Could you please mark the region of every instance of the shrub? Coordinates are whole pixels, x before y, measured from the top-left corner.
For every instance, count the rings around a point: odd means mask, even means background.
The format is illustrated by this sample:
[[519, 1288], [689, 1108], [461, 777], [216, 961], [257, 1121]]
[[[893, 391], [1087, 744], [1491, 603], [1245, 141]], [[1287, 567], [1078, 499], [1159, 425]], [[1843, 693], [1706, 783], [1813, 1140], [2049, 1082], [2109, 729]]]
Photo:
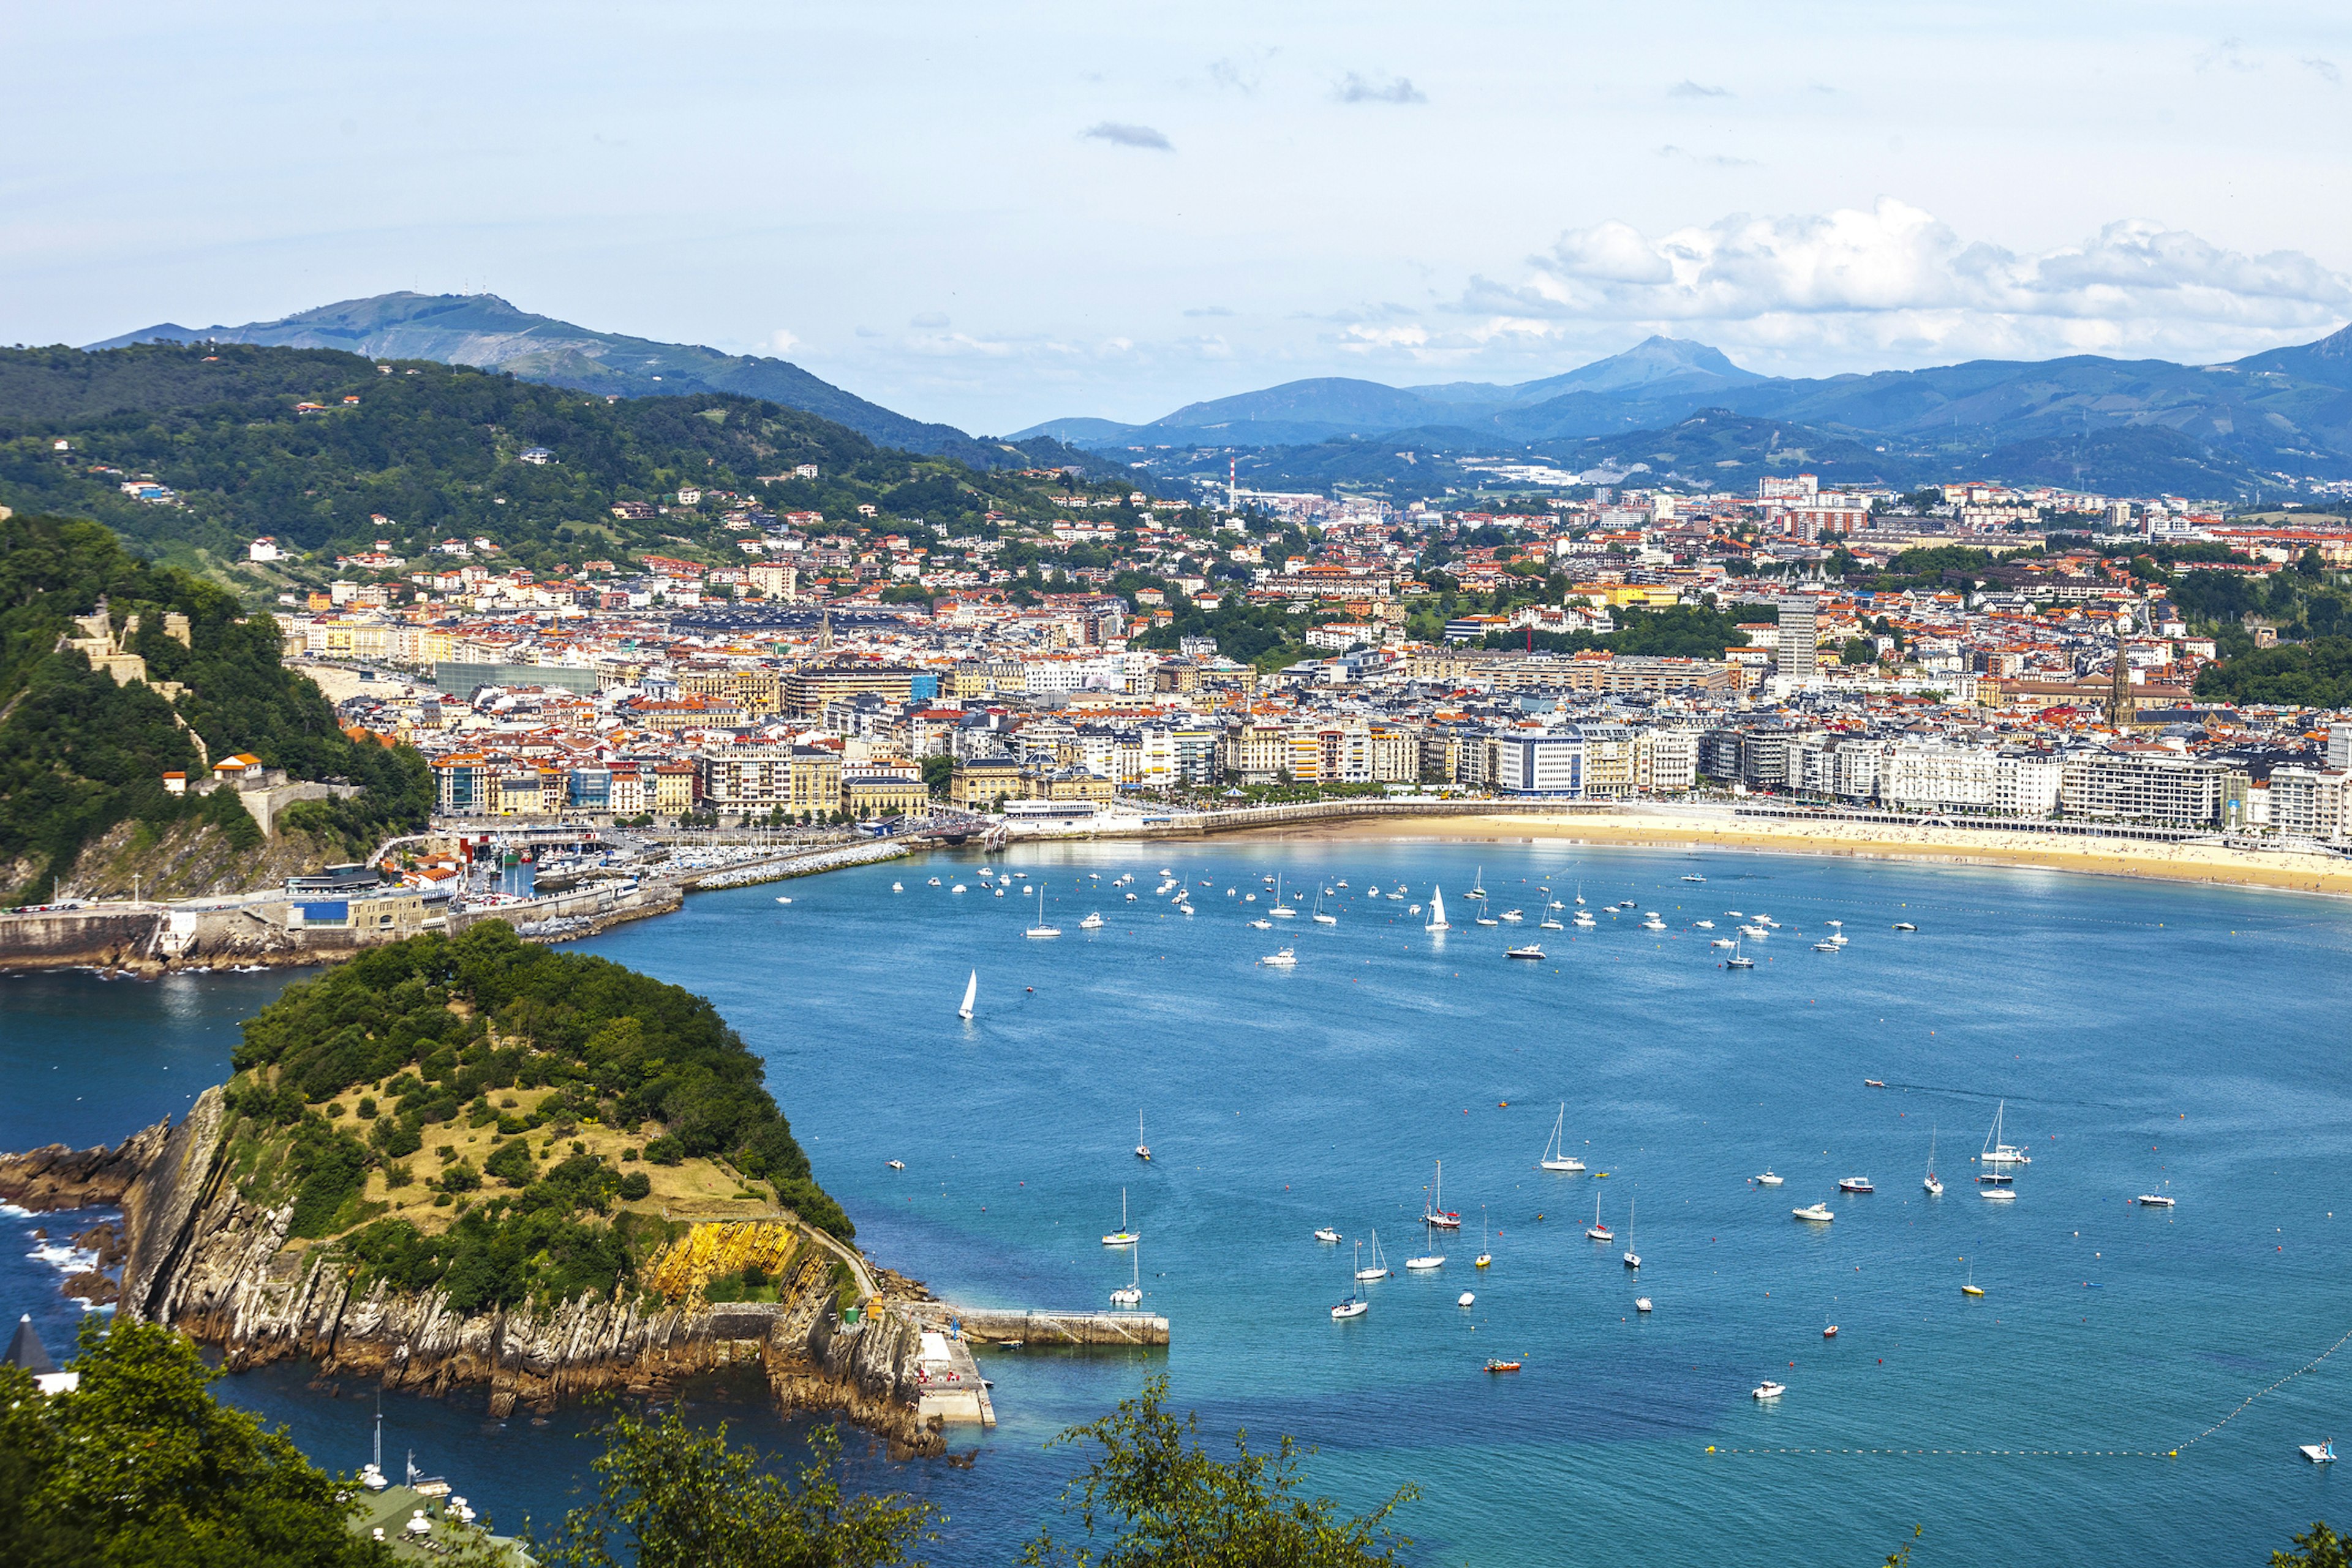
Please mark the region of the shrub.
[[501, 1145], [485, 1160], [482, 1168], [484, 1174], [497, 1177], [509, 1186], [521, 1187], [529, 1184], [537, 1172], [526, 1142], [515, 1141]]
[[644, 1158], [650, 1163], [666, 1166], [674, 1166], [682, 1163], [686, 1151], [679, 1139], [666, 1135], [649, 1142], [644, 1148]]
[[649, 1196], [651, 1192], [651, 1184], [647, 1175], [642, 1171], [632, 1171], [621, 1176], [618, 1193], [622, 1199], [629, 1201], [642, 1200]]

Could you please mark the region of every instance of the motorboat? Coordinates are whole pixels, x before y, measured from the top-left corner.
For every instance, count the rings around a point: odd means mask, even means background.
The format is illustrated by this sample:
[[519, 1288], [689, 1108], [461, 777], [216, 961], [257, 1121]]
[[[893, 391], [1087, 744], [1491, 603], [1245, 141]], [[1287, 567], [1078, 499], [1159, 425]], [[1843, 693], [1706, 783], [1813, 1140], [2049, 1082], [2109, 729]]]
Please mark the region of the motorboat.
[[1261, 963], [1265, 966], [1282, 968], [1289, 968], [1296, 967], [1297, 962], [1293, 949], [1286, 947], [1262, 959]]
[[894, 1170], [902, 1171], [906, 1168], [904, 1162], [897, 1159], [893, 1159], [886, 1162], [887, 1167]]
[[1079, 921], [1080, 929], [1088, 930], [1101, 929], [1106, 923], [1102, 916], [1097, 912], [1090, 912]]
[[1342, 1238], [1340, 1235], [1335, 1228], [1327, 1226], [1317, 1229], [1314, 1234], [1316, 1239], [1319, 1242], [1337, 1245]]
[[1457, 1307], [1467, 1309], [1475, 1304], [1475, 1297], [1474, 1292], [1466, 1290], [1461, 1293], [1457, 1299]]
[[1520, 947], [1507, 948], [1505, 956], [1508, 959], [1541, 961], [1546, 955], [1539, 944], [1530, 943]]
[[1874, 1192], [1874, 1186], [1868, 1177], [1855, 1176], [1841, 1179], [1838, 1184], [1839, 1191], [1853, 1194], [1870, 1194]]
[[1707, 880], [1704, 876], [1694, 873], [1682, 876], [1679, 879], [1685, 883], [1703, 884]]
[[890, 889], [895, 893], [898, 893], [903, 891], [903, 884], [898, 881], [894, 881]]
[[1498, 919], [1504, 923], [1521, 923], [1524, 919], [1523, 911], [1515, 909], [1504, 912]]
[[1521, 1370], [1522, 1363], [1516, 1360], [1490, 1359], [1485, 1363], [1485, 1371], [1490, 1373], [1515, 1373]]
[[775, 900], [776, 902], [782, 905], [790, 905], [793, 901], [792, 898], [788, 896], [778, 896]]
[[933, 887], [939, 887], [942, 885], [940, 877], [934, 876], [929, 879], [928, 885]]
[[1643, 929], [1654, 931], [1662, 931], [1667, 929], [1663, 920], [1655, 913], [1651, 912], [1641, 923]]
[[2168, 1209], [2176, 1206], [2174, 1199], [2168, 1194], [2143, 1194], [2136, 1197], [2134, 1201], [2140, 1206], [2148, 1207], [2158, 1207]]
[[1786, 1393], [1786, 1385], [1767, 1379], [1751, 1391], [1751, 1397], [1759, 1401], [1776, 1400]]
[[1839, 1331], [1838, 1326], [1834, 1324], [1829, 1324], [1824, 1327], [1822, 1333], [1823, 1339], [1832, 1339], [1836, 1337]]
[[1637, 1313], [1647, 1314], [1653, 1310], [1653, 1303], [1650, 1298], [1644, 1297], [1638, 1297], [1633, 1303]]
[[1812, 944], [1812, 950], [1816, 952], [1834, 953], [1840, 950], [1840, 946], [1836, 942], [1825, 940]]
[[956, 883], [950, 889], [951, 894], [960, 895], [964, 893], [968, 890], [966, 885], [961, 883]]
[[1742, 925], [1739, 930], [1743, 937], [1753, 940], [1767, 940], [1770, 933], [1766, 928], [1750, 923]]
[[1918, 929], [1916, 924], [1906, 921], [1895, 922], [1892, 928], [1895, 931], [1903, 932], [1916, 932]]
[[1887, 1087], [1886, 1083], [1883, 1080], [1867, 1078], [1864, 1080], [1866, 1088], [1884, 1089]]
[[1597, 926], [1597, 921], [1593, 915], [1586, 910], [1579, 910], [1572, 918], [1573, 923], [1580, 930], [1591, 930]]
[[1775, 1187], [1783, 1184], [1784, 1178], [1780, 1177], [1768, 1167], [1767, 1172], [1752, 1179], [1755, 1184], [1761, 1186]]
[[1722, 938], [1715, 938], [1710, 942], [1710, 946], [1715, 949], [1725, 950], [1735, 949], [1738, 944], [1733, 939]]
[[1710, 919], [1703, 919], [1695, 922], [1695, 929], [1712, 931], [1716, 929], [1715, 921]]
[[1262, 918], [1246, 922], [1250, 928], [1264, 931], [1274, 929], [1272, 921]]
[[1792, 1216], [1797, 1220], [1813, 1223], [1831, 1223], [1835, 1217], [1825, 1203], [1818, 1202], [1812, 1205], [1792, 1210]]

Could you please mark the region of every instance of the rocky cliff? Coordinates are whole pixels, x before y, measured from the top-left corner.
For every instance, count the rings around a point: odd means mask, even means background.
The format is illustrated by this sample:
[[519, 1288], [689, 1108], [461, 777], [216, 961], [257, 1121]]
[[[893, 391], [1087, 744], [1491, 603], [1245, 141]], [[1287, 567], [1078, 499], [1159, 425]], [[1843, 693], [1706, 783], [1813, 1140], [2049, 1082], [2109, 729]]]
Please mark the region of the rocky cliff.
[[110, 1151], [52, 1148], [0, 1157], [0, 1198], [37, 1211], [102, 1205], [122, 1208], [126, 1247], [120, 1309], [142, 1319], [175, 1325], [224, 1351], [230, 1369], [306, 1356], [326, 1375], [375, 1377], [388, 1386], [436, 1394], [459, 1387], [487, 1387], [494, 1415], [601, 1391], [658, 1395], [689, 1374], [756, 1363], [785, 1408], [835, 1413], [889, 1438], [896, 1454], [944, 1452], [940, 1423], [919, 1417], [921, 1293], [918, 1286], [867, 1300], [861, 1322], [843, 1324], [835, 1313], [835, 1256], [811, 1239], [777, 1280], [777, 1302], [646, 1305], [634, 1299], [581, 1299], [464, 1316], [451, 1310], [445, 1292], [394, 1293], [379, 1281], [359, 1289], [331, 1244], [289, 1241], [293, 1205], [258, 1205], [241, 1194], [223, 1159], [224, 1100], [218, 1087], [204, 1093], [179, 1126], [158, 1122]]

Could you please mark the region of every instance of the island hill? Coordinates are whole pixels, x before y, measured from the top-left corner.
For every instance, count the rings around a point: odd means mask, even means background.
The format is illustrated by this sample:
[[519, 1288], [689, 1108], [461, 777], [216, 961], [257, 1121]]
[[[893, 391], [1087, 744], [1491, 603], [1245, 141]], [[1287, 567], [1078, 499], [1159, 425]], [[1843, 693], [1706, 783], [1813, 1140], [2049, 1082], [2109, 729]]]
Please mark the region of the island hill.
[[495, 1414], [602, 1388], [656, 1393], [690, 1373], [756, 1362], [787, 1407], [839, 1410], [912, 1452], [939, 1452], [940, 1420], [988, 1416], [974, 1373], [969, 1415], [932, 1393], [939, 1369], [922, 1364], [924, 1330], [942, 1326], [946, 1310], [917, 1285], [868, 1265], [763, 1083], [763, 1067], [707, 1000], [601, 959], [535, 947], [496, 921], [376, 948], [287, 993], [247, 1022], [230, 1081], [203, 1093], [184, 1121], [145, 1129], [117, 1148], [0, 1155], [0, 1197], [35, 1210], [121, 1205], [121, 1310], [134, 1318], [173, 1324], [224, 1350], [232, 1368], [309, 1355], [325, 1376], [362, 1375], [429, 1393], [488, 1384]]

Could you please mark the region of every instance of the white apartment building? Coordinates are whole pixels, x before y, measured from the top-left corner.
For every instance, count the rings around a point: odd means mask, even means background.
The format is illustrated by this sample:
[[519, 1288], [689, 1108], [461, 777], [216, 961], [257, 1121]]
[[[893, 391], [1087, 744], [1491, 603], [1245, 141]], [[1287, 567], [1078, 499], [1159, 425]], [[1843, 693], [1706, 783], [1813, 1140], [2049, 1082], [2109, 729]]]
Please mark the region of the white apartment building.
[[2060, 801], [2067, 816], [2182, 826], [2217, 826], [2221, 822], [2226, 783], [2234, 771], [2222, 762], [2095, 752], [2073, 754], [2063, 761]]
[[[2271, 826], [2281, 835], [2342, 844], [2352, 837], [2352, 772], [2280, 767], [2272, 772], [2268, 792]], [[2337, 726], [2331, 733], [2331, 754], [2336, 736], [2352, 734], [2352, 727]]]
[[1517, 731], [1496, 737], [1492, 742], [1496, 769], [1493, 787], [1504, 793], [1580, 797], [1583, 791], [1584, 742], [1580, 731], [1572, 730], [1543, 732]]

